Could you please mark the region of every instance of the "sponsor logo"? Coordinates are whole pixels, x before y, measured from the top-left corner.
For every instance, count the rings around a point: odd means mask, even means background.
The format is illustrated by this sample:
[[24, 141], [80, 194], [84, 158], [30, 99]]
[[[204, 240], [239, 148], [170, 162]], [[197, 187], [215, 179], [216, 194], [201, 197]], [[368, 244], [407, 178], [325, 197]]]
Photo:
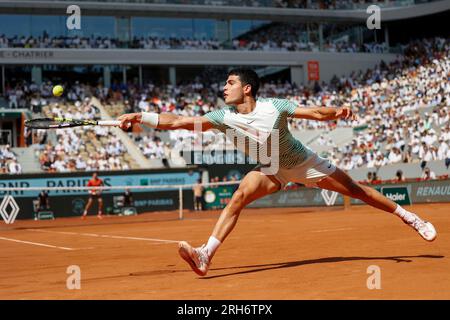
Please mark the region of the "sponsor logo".
[[72, 200], [72, 212], [78, 215], [84, 212], [85, 201], [84, 200], [80, 198], [75, 198], [77, 199]]
[[382, 194], [385, 196], [398, 204], [403, 205], [410, 205], [411, 201], [409, 196], [408, 189], [405, 187], [383, 187], [382, 190]]
[[405, 194], [401, 194], [397, 193], [393, 194], [394, 193], [387, 193], [386, 196], [390, 199], [394, 201], [400, 201], [398, 200], [402, 201], [406, 199], [406, 198]]
[[[12, 196], [9, 195], [4, 198], [3, 199], [0, 205], [0, 213], [2, 217], [6, 224], [10, 224], [14, 223], [19, 211], [19, 208], [16, 202]], [[8, 205], [11, 209], [10, 213], [7, 212]]]
[[420, 187], [417, 189], [416, 196], [449, 196], [450, 194], [450, 185], [445, 185], [447, 186], [428, 186]]
[[321, 192], [322, 197], [324, 200], [327, 206], [331, 206], [335, 204], [338, 194], [337, 192], [331, 191], [331, 194], [329, 194], [330, 191], [323, 189]]
[[216, 199], [216, 195], [213, 191], [209, 190], [205, 192], [205, 201], [208, 203], [213, 203]]

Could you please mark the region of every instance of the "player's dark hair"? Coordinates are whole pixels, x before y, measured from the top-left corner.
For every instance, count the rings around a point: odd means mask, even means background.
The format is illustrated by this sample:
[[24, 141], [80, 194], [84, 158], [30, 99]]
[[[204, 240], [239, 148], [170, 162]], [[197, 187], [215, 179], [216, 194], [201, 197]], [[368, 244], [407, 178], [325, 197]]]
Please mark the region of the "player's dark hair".
[[228, 76], [233, 75], [237, 76], [241, 79], [240, 80], [243, 85], [250, 85], [251, 87], [251, 91], [252, 97], [256, 99], [256, 96], [260, 86], [260, 81], [259, 77], [255, 71], [251, 69], [245, 68], [236, 68], [229, 71]]

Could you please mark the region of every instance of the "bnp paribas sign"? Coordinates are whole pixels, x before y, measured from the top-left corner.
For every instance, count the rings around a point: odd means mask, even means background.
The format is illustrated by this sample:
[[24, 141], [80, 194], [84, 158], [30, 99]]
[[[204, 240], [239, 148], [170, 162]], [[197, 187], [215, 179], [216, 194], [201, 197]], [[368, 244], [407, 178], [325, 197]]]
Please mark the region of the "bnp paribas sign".
[[393, 201], [400, 205], [410, 205], [411, 203], [411, 199], [408, 192], [408, 188], [406, 187], [383, 187], [382, 190], [382, 194]]

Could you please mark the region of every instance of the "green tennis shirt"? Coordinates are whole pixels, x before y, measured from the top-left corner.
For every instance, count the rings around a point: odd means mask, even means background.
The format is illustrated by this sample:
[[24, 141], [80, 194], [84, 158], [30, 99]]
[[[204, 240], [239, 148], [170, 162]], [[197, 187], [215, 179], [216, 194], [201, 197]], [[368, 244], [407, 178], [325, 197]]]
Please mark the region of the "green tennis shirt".
[[280, 168], [288, 169], [297, 166], [303, 162], [313, 154], [312, 150], [293, 137], [288, 128], [287, 118], [293, 117], [297, 106], [287, 99], [259, 98], [256, 102], [256, 107], [252, 112], [245, 114], [238, 113], [234, 107], [230, 106], [207, 113], [205, 116], [212, 124], [214, 128], [219, 130], [224, 133], [234, 144], [237, 148], [256, 161], [261, 164], [268, 164], [273, 161], [277, 161]]

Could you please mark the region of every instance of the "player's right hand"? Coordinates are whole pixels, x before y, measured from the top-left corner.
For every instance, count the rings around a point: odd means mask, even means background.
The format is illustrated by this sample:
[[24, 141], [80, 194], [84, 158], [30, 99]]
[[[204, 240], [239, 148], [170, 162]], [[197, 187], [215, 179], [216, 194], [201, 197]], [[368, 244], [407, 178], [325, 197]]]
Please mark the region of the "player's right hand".
[[337, 108], [336, 113], [336, 117], [338, 118], [342, 118], [348, 120], [348, 119], [353, 120], [357, 120], [357, 117], [355, 113], [353, 113], [352, 109], [349, 107], [340, 107], [342, 108]]
[[131, 113], [127, 114], [124, 114], [117, 118], [118, 121], [121, 121], [120, 128], [125, 131], [127, 131], [136, 123], [140, 123], [141, 121], [141, 113]]

